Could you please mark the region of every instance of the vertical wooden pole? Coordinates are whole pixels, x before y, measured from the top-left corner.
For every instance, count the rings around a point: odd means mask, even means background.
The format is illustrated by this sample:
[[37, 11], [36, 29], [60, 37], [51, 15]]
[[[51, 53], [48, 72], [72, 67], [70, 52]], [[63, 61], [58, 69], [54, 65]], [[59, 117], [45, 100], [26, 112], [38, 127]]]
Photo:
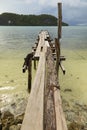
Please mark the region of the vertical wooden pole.
[[[62, 29], [62, 3], [58, 3], [58, 38], [59, 39], [55, 38], [55, 42], [56, 54], [57, 57], [56, 62], [56, 68], [57, 72], [59, 71], [59, 67], [60, 57], [60, 41]], [[59, 73], [57, 73], [57, 74], [58, 74]]]
[[56, 38], [55, 37], [55, 42], [56, 54], [57, 58], [56, 59], [56, 65], [57, 75], [59, 71], [59, 67], [60, 57], [60, 44], [58, 39]]
[[62, 3], [58, 3], [58, 39], [62, 38], [61, 37], [62, 27]]
[[34, 59], [34, 68], [36, 71], [36, 59]]
[[29, 94], [31, 90], [31, 86], [32, 76], [32, 58], [30, 58], [28, 64], [28, 88]]

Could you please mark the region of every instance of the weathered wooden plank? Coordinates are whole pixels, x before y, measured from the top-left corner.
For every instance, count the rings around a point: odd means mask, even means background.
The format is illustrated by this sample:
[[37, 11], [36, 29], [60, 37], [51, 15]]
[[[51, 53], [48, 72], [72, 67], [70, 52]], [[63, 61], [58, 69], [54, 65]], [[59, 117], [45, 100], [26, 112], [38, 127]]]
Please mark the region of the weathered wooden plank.
[[43, 117], [44, 105], [43, 107], [44, 103], [44, 93], [45, 77], [45, 67], [46, 69], [45, 64], [46, 58], [45, 53], [47, 50], [46, 51], [47, 47], [44, 43], [44, 46], [42, 47], [44, 47], [42, 52], [40, 53], [40, 57], [38, 66], [34, 82], [32, 86], [31, 92], [29, 97], [27, 106], [23, 122], [21, 130], [43, 130]]
[[41, 51], [41, 47], [43, 47], [44, 43], [44, 39], [45, 37], [44, 32], [41, 32], [39, 35], [39, 41], [36, 52], [34, 57], [40, 57]]
[[51, 67], [53, 67], [53, 62], [51, 49], [50, 46], [47, 50], [46, 59], [46, 81], [45, 79], [46, 84], [45, 88], [44, 103], [44, 130], [56, 130], [56, 117], [55, 113], [56, 115], [55, 111], [54, 96], [54, 90], [52, 89], [54, 89], [53, 85], [56, 84], [52, 81], [54, 80], [53, 73], [53, 69], [55, 69]]
[[[56, 67], [52, 53], [52, 51], [50, 47], [49, 46], [49, 42], [44, 40], [46, 39], [45, 38], [48, 33], [45, 31], [44, 31], [39, 34], [39, 42], [35, 55], [34, 59], [35, 58], [39, 57], [39, 62], [35, 78], [28, 101], [27, 107], [26, 109], [24, 118], [21, 130], [67, 130], [66, 122], [65, 119], [62, 107], [62, 103], [60, 95], [60, 90], [58, 79], [57, 70], [56, 72]], [[60, 48], [61, 47], [57, 46], [58, 50], [59, 51], [57, 57], [58, 55], [58, 61], [59, 63], [60, 55]], [[40, 48], [42, 47], [43, 49]], [[59, 64], [58, 65], [59, 67]]]
[[[52, 85], [57, 86], [59, 86], [57, 72], [56, 71], [56, 67], [52, 53], [51, 48], [49, 46], [47, 50], [47, 56], [46, 54], [47, 59], [46, 57], [47, 61], [48, 69], [47, 70], [50, 75], [49, 75], [50, 77], [49, 76], [50, 80], [49, 84], [52, 86]], [[50, 73], [51, 73], [52, 74], [50, 74]]]
[[58, 89], [54, 88], [54, 95], [55, 105], [56, 119], [56, 130], [68, 130], [65, 118], [62, 107], [62, 103], [61, 99], [60, 92]]
[[36, 57], [40, 57], [41, 51], [43, 49], [41, 49], [45, 44], [45, 39], [47, 38], [48, 34], [48, 32], [46, 31], [42, 31], [39, 35], [39, 42], [34, 56], [36, 59]]
[[[54, 100], [54, 96], [53, 89], [50, 89], [51, 85], [50, 87], [49, 85], [48, 90], [46, 88], [47, 94], [45, 96], [45, 102], [44, 106], [45, 104], [44, 109], [45, 109], [44, 112], [44, 130], [56, 130], [56, 119], [55, 116], [56, 118], [55, 113], [56, 115], [55, 111], [55, 109], [54, 105], [55, 107]], [[45, 91], [45, 93], [46, 93], [46, 92]]]
[[43, 130], [43, 108], [44, 108], [43, 104], [44, 100], [43, 102], [44, 97], [43, 99], [44, 95], [44, 87], [45, 71], [45, 55], [42, 54], [40, 58], [40, 59], [38, 67], [36, 74], [36, 75], [32, 88], [32, 90], [29, 97], [27, 106], [24, 119], [23, 122], [21, 130]]
[[[62, 107], [62, 103], [60, 94], [60, 90], [57, 73], [55, 67], [55, 65], [51, 50], [50, 51], [50, 47], [47, 52], [47, 67], [46, 65], [47, 71], [47, 76], [46, 76], [48, 80], [45, 82], [47, 82], [47, 86], [45, 87], [47, 87], [45, 91], [48, 91], [44, 93], [48, 93], [45, 96], [46, 100], [45, 98], [46, 105], [45, 103], [45, 120], [47, 121], [44, 121], [48, 123], [46, 124], [45, 122], [46, 128], [47, 128], [51, 130], [51, 129], [53, 130], [53, 127], [56, 130], [67, 130], [67, 127], [63, 111]], [[50, 106], [49, 104], [50, 102]], [[50, 121], [49, 119], [50, 117]]]

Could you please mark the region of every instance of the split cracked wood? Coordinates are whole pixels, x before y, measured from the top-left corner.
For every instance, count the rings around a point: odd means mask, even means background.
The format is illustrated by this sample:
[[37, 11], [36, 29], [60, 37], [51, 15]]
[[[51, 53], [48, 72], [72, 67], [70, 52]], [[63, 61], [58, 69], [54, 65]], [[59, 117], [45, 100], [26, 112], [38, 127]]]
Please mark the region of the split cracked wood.
[[[57, 71], [56, 70], [56, 64], [55, 64], [51, 49], [51, 48], [48, 41], [46, 40], [45, 42], [46, 34], [48, 37], [48, 35], [47, 31], [43, 31], [39, 34], [39, 38], [40, 42], [38, 44], [37, 49], [35, 53], [34, 57], [39, 57], [39, 61], [37, 69], [36, 74], [34, 81], [32, 85], [31, 92], [29, 96], [27, 107], [26, 109], [24, 118], [23, 123], [21, 129], [22, 130], [67, 130], [66, 120], [65, 119], [62, 107], [62, 103], [60, 93]], [[42, 50], [39, 48], [43, 47], [43, 49]]]

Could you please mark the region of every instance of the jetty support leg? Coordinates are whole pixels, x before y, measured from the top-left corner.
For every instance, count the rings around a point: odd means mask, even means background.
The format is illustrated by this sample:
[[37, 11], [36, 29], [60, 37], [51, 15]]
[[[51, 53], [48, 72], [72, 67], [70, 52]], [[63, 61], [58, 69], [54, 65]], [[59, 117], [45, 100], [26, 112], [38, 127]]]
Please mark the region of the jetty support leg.
[[56, 53], [56, 58], [57, 56], [56, 61], [56, 67], [57, 73], [58, 75], [59, 68], [60, 56], [60, 46], [59, 41], [56, 37], [55, 39], [55, 43]]
[[28, 64], [28, 90], [30, 94], [31, 89], [32, 77], [32, 58], [30, 58]]

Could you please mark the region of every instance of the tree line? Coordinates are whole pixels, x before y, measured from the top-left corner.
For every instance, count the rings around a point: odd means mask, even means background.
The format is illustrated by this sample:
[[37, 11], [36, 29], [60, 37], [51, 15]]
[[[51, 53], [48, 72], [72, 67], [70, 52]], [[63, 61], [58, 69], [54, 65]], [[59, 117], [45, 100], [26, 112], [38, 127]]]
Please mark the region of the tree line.
[[[57, 18], [54, 16], [46, 14], [36, 15], [26, 15], [20, 14], [22, 15], [11, 13], [2, 13], [0, 16], [0, 25], [7, 26], [57, 26]], [[62, 22], [63, 27], [64, 26], [68, 26], [68, 24], [64, 22]]]

